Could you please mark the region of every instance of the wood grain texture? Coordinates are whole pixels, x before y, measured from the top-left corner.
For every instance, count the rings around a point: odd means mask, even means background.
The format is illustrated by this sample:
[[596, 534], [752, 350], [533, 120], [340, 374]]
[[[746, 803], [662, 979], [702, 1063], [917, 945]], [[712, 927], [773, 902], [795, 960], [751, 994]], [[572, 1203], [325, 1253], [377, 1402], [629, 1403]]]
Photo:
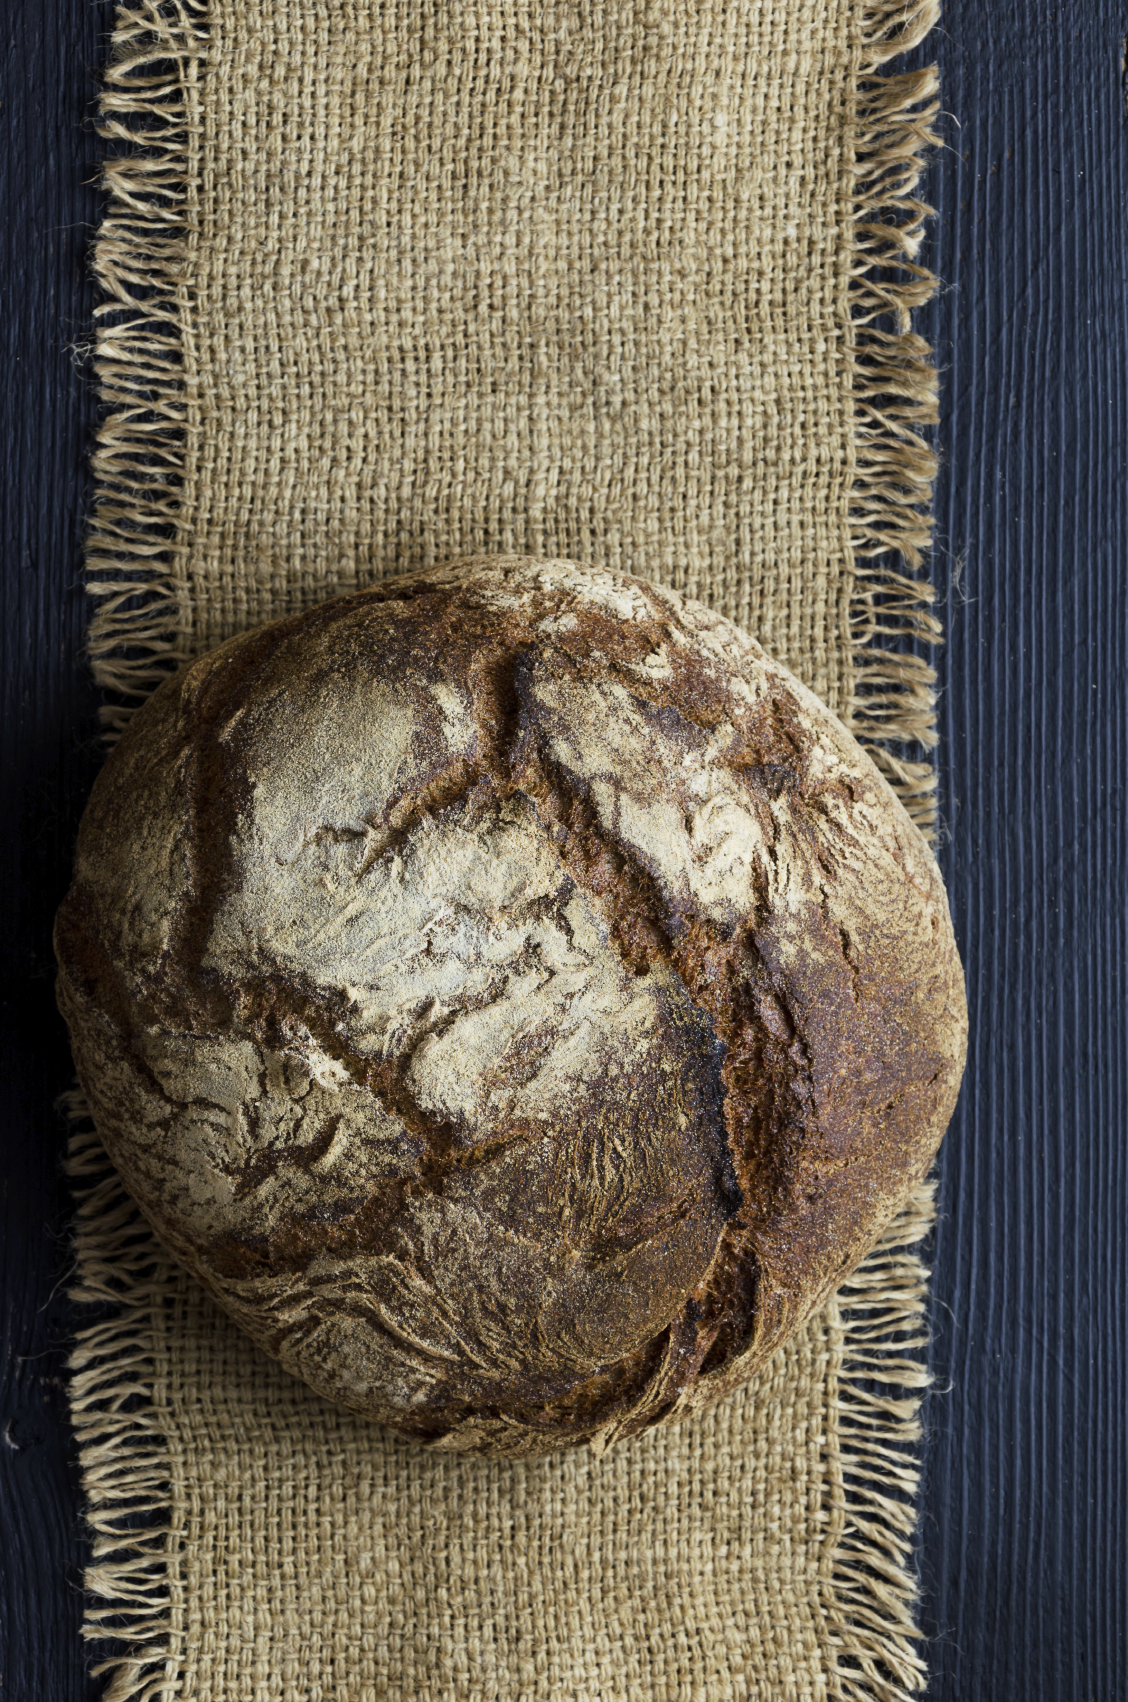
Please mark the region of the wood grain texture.
[[0, 1381], [0, 1696], [36, 1702], [76, 1702], [97, 1694], [78, 1635], [82, 1602], [77, 1587], [84, 1558], [74, 1448], [67, 1419], [63, 1375], [71, 1318], [61, 1290], [67, 1268], [69, 1200], [59, 1167], [66, 1131], [53, 1103], [73, 1079], [68, 1050], [54, 1007], [50, 917], [66, 885], [78, 816], [97, 765], [94, 695], [79, 659], [87, 613], [80, 585], [80, 540], [86, 489], [84, 458], [94, 418], [93, 397], [68, 347], [87, 333], [93, 296], [84, 258], [99, 199], [90, 186], [98, 154], [88, 119], [102, 32], [113, 17], [110, 5], [13, 0], [5, 10], [0, 80], [0, 408], [4, 450], [3, 515], [4, 620], [0, 625], [0, 689], [3, 693], [3, 749], [0, 848], [2, 1023], [0, 1078], [3, 1108]]
[[947, 0], [938, 52], [950, 150], [936, 161], [928, 191], [939, 212], [930, 254], [946, 288], [922, 326], [937, 348], [943, 377], [938, 567], [947, 569], [949, 642], [940, 663], [944, 809], [949, 835], [942, 857], [968, 973], [972, 1040], [962, 1105], [942, 1153], [934, 1296], [935, 1366], [944, 1393], [930, 1399], [923, 1565], [935, 1702], [1021, 1697], [1030, 1702], [1110, 1702], [1128, 1692], [1125, 1330], [1128, 1113], [1124, 791], [1128, 726], [1126, 528], [1126, 132], [1121, 63], [1125, 13], [1091, 0], [1065, 7]]
[[[932, 1665], [931, 1701], [1113, 1702], [1128, 1690], [1125, 1329], [1128, 1113], [1124, 805], [1128, 711], [1126, 544], [1125, 149], [1121, 13], [1088, 0], [1052, 12], [1030, 0], [947, 0], [944, 25], [920, 57], [940, 60], [951, 143], [934, 167], [929, 192], [940, 210], [930, 256], [948, 286], [922, 322], [945, 367], [937, 579], [948, 578], [951, 640], [941, 659], [945, 866], [968, 967], [973, 1019], [970, 1077], [941, 1161], [942, 1213], [935, 1249], [935, 1365], [943, 1387], [929, 1402], [923, 1573]], [[51, 994], [50, 917], [65, 887], [76, 820], [94, 771], [93, 699], [77, 659], [86, 612], [77, 581], [92, 400], [65, 347], [87, 329], [91, 296], [83, 260], [98, 199], [89, 187], [97, 147], [85, 121], [111, 5], [80, 0], [10, 0], [0, 77], [3, 406], [6, 454], [4, 533], [4, 923], [3, 1392], [0, 1413], [1, 1696], [36, 1702], [85, 1702], [96, 1694], [77, 1635], [82, 1544], [71, 1438], [59, 1383], [69, 1313], [54, 1289], [65, 1269], [62, 1127], [51, 1107], [71, 1068]]]

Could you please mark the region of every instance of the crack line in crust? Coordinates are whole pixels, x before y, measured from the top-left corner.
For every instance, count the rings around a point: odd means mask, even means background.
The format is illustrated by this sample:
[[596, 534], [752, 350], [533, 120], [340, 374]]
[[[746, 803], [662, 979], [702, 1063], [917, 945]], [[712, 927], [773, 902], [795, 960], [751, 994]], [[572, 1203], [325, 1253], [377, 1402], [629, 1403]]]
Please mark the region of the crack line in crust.
[[[531, 801], [572, 878], [596, 905], [620, 960], [637, 976], [658, 962], [678, 978], [696, 1009], [707, 1013], [726, 1048], [726, 1126], [734, 1197], [746, 1202], [751, 1170], [763, 1184], [771, 1153], [771, 1116], [756, 1128], [756, 1088], [761, 1086], [764, 1031], [751, 1009], [741, 1011], [711, 995], [715, 986], [741, 988], [757, 955], [748, 931], [728, 937], [701, 917], [681, 921], [680, 940], [659, 885], [619, 839], [609, 833], [571, 778], [547, 756], [523, 701], [518, 680], [535, 644], [500, 645], [496, 642], [478, 654], [469, 683], [479, 729], [479, 760], [457, 759], [423, 789], [401, 796], [382, 824], [370, 823], [364, 833], [372, 842], [355, 874], [358, 880], [387, 851], [402, 846], [430, 816], [465, 804], [477, 791], [482, 804], [516, 794]], [[632, 1429], [649, 1422], [655, 1399], [667, 1406], [695, 1375], [719, 1369], [748, 1344], [755, 1326], [757, 1275], [747, 1216], [735, 1216], [723, 1230], [710, 1268], [675, 1320], [654, 1339], [646, 1360], [668, 1363], [668, 1373]], [[325, 990], [311, 987], [297, 1002], [289, 989], [283, 997], [321, 1046], [428, 1146], [419, 1185], [439, 1187], [454, 1166], [485, 1161], [534, 1130], [521, 1130], [466, 1152], [455, 1148], [455, 1128], [423, 1114], [405, 1084], [410, 1052], [374, 1068], [369, 1060], [350, 1058], [335, 1026], [323, 1010]], [[775, 793], [795, 776], [778, 762], [765, 771]], [[640, 700], [654, 702], [647, 682], [630, 675], [629, 690]], [[749, 892], [750, 911], [762, 906], [764, 896]], [[337, 1251], [338, 1232], [333, 1229], [326, 1251]], [[747, 787], [750, 762], [736, 770]], [[375, 1222], [363, 1224], [365, 1242], [377, 1228]], [[648, 1363], [645, 1386], [654, 1378], [654, 1364]], [[679, 1353], [670, 1356], [673, 1338], [679, 1338]]]

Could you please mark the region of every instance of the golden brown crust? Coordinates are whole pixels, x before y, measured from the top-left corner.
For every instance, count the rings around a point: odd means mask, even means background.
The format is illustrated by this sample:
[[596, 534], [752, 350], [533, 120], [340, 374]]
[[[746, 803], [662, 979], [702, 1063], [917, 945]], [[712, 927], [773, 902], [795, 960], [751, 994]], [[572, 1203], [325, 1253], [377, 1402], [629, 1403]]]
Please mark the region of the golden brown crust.
[[812, 695], [719, 616], [650, 585], [566, 563], [492, 557], [381, 585], [235, 639], [166, 683], [137, 717], [99, 779], [83, 822], [73, 885], [58, 917], [59, 998], [106, 1147], [162, 1238], [262, 1345], [323, 1393], [432, 1444], [520, 1456], [680, 1418], [748, 1377], [858, 1261], [932, 1158], [958, 1091], [967, 1029], [961, 975], [939, 874], [928, 849], [869, 760]]

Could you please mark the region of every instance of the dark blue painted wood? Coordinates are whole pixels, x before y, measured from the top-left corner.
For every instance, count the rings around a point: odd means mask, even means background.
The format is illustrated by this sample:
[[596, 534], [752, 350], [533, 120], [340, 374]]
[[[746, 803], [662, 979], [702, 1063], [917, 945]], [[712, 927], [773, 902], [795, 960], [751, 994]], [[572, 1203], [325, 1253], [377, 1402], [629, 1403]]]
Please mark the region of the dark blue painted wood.
[[[945, 366], [937, 576], [948, 588], [951, 639], [941, 661], [946, 871], [968, 968], [973, 1021], [969, 1080], [941, 1162], [943, 1219], [935, 1240], [935, 1364], [947, 1392], [930, 1398], [922, 1568], [936, 1702], [1113, 1702], [1128, 1694], [1125, 1328], [1128, 1118], [1124, 795], [1128, 734], [1126, 157], [1121, 55], [1128, 19], [1097, 0], [1050, 8], [1030, 0], [947, 0], [944, 26], [920, 57], [941, 60], [951, 148], [936, 161], [929, 190], [940, 211], [931, 256], [948, 285], [924, 319]], [[69, 1308], [54, 1290], [65, 1270], [62, 1128], [51, 1107], [70, 1070], [51, 995], [50, 917], [64, 886], [75, 824], [96, 763], [92, 697], [77, 659], [85, 620], [78, 557], [93, 402], [66, 349], [88, 330], [91, 295], [84, 269], [97, 145], [86, 120], [111, 5], [80, 0], [8, 0], [0, 74], [0, 418], [4, 451], [2, 679], [4, 724], [0, 848], [3, 1127], [0, 1358], [0, 1700], [90, 1702], [75, 1586], [83, 1555], [76, 1476], [60, 1381]]]
[[77, 817], [95, 769], [94, 697], [79, 660], [86, 615], [80, 587], [80, 537], [86, 492], [84, 458], [93, 424], [93, 400], [67, 347], [88, 334], [92, 295], [85, 266], [90, 224], [97, 216], [95, 139], [88, 118], [101, 42], [113, 9], [81, 0], [6, 0], [0, 61], [0, 443], [3, 451], [2, 540], [4, 584], [0, 635], [0, 690], [3, 696], [2, 773], [0, 777], [0, 1203], [0, 1697], [17, 1702], [86, 1702], [101, 1689], [86, 1677], [86, 1656], [78, 1638], [81, 1604], [77, 1586], [84, 1555], [74, 1451], [64, 1408], [63, 1361], [71, 1319], [59, 1287], [66, 1275], [68, 1202], [59, 1164], [66, 1131], [52, 1104], [71, 1078], [67, 1046], [53, 1003], [50, 927], [54, 907], [65, 888]]
[[937, 160], [928, 189], [939, 212], [931, 258], [946, 284], [926, 323], [944, 370], [938, 522], [950, 639], [941, 661], [944, 811], [950, 836], [942, 856], [968, 972], [972, 1025], [967, 1087], [941, 1159], [941, 1223], [935, 1240], [935, 1364], [946, 1393], [930, 1399], [923, 1562], [934, 1702], [1110, 1702], [1128, 1695], [1128, 1506], [1125, 1297], [1128, 1292], [1128, 852], [1124, 814], [1128, 732], [1128, 145], [1122, 64], [1128, 13], [1086, 0], [1050, 7], [1026, 0], [946, 0], [942, 35], [929, 45], [941, 62], [949, 151]]

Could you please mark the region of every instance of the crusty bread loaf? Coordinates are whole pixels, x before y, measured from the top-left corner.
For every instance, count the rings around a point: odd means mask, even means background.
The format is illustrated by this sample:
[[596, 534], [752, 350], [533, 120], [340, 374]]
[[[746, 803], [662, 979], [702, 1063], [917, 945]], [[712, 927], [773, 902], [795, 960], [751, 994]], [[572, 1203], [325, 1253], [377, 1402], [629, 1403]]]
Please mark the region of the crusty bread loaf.
[[967, 1030], [961, 973], [939, 873], [928, 848], [867, 756], [808, 690], [721, 617], [649, 584], [562, 562], [495, 556], [376, 586], [238, 637], [169, 680], [138, 714], [98, 780], [82, 825], [73, 885], [58, 915], [59, 997], [106, 1149], [161, 1238], [264, 1349], [323, 1394], [434, 1445], [518, 1456], [624, 1436], [705, 1405], [749, 1376], [856, 1264], [930, 1162], [956, 1100]]

